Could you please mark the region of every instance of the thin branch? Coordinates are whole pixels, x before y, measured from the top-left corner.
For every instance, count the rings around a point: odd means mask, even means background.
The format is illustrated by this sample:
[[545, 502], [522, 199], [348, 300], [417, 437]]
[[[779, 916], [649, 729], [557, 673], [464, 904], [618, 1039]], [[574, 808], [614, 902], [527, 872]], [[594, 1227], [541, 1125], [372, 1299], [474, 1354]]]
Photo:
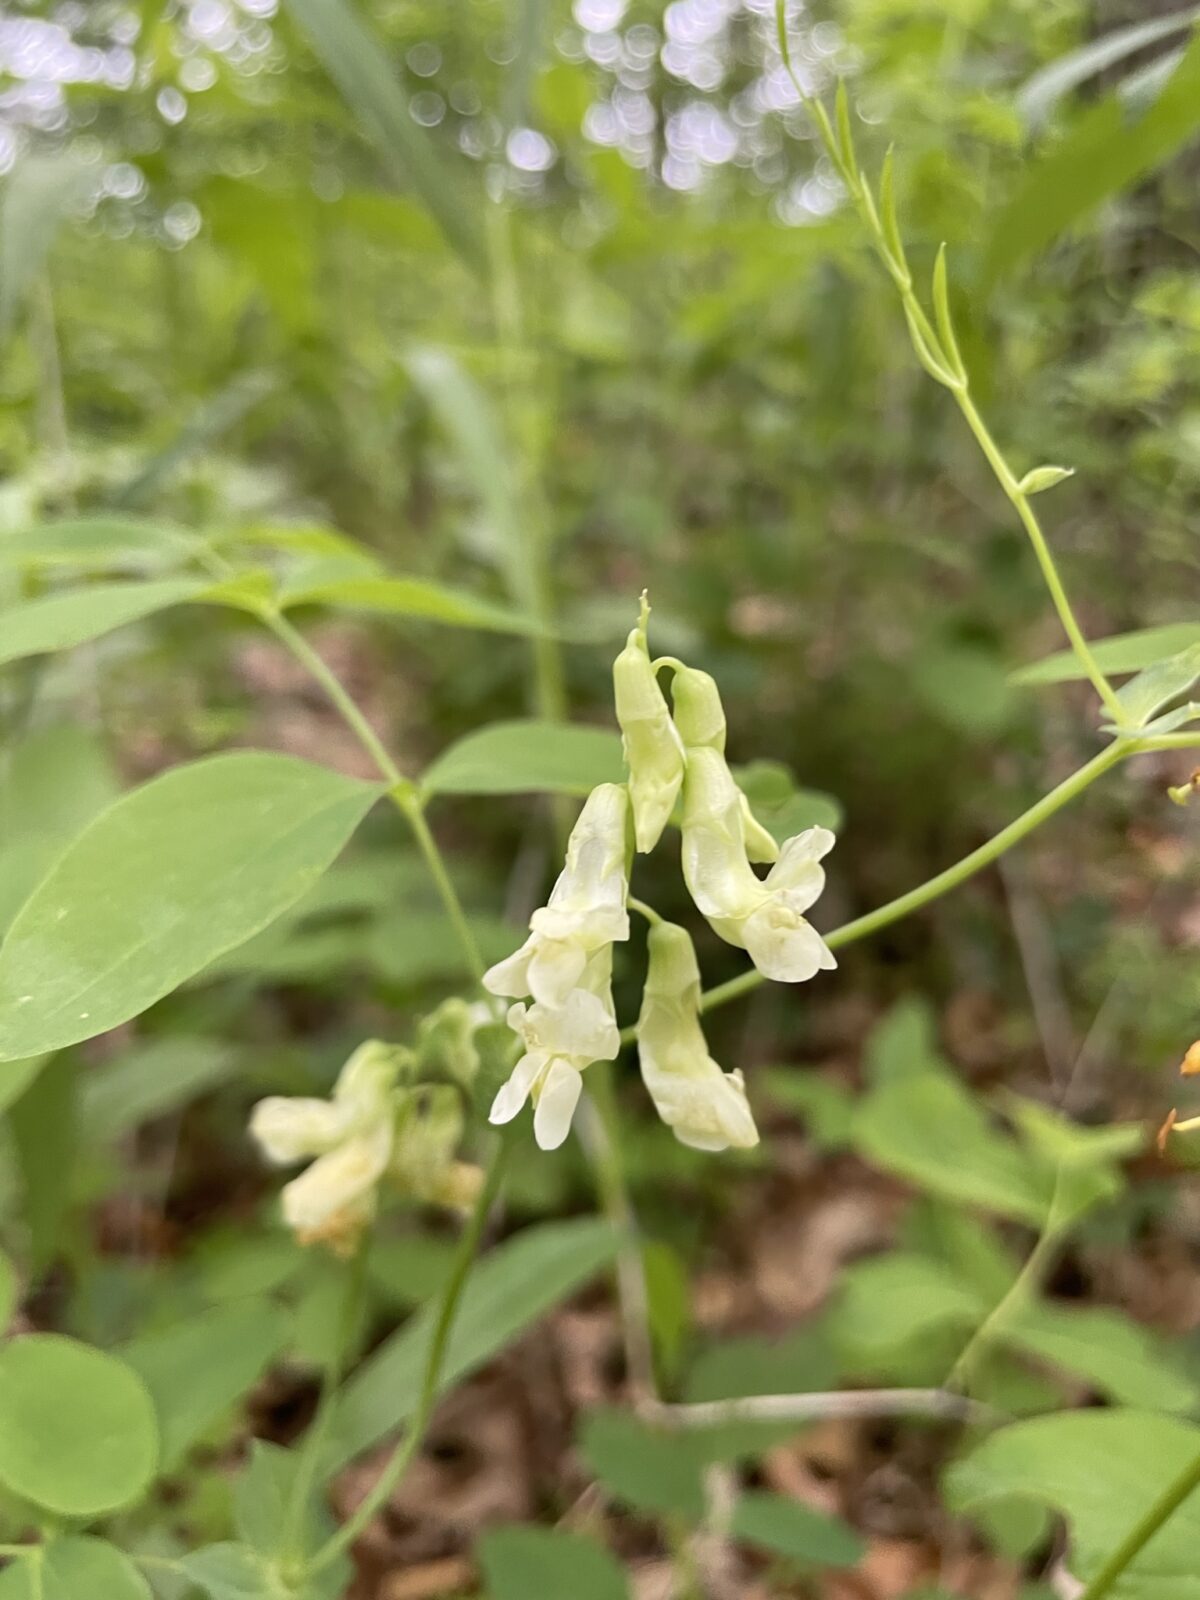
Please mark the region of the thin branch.
[[943, 1420], [990, 1422], [1001, 1420], [996, 1410], [961, 1394], [938, 1388], [897, 1388], [748, 1396], [727, 1400], [681, 1404], [649, 1404], [638, 1409], [642, 1419], [675, 1431], [701, 1430], [739, 1422], [807, 1422], [819, 1420], [869, 1418], [888, 1416], [919, 1416]]

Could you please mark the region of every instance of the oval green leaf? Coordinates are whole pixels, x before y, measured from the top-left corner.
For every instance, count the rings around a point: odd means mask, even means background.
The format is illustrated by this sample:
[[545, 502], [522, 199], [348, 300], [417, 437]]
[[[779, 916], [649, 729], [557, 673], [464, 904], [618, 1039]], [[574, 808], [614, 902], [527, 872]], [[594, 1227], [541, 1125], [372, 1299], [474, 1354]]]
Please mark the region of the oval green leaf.
[[0, 567], [76, 566], [91, 571], [105, 571], [116, 567], [178, 564], [191, 556], [202, 540], [182, 529], [136, 518], [88, 517], [46, 523], [0, 534]]
[[162, 1467], [169, 1472], [179, 1465], [191, 1445], [251, 1388], [288, 1338], [288, 1320], [281, 1307], [266, 1300], [248, 1300], [209, 1309], [168, 1330], [136, 1340], [122, 1350], [123, 1359], [141, 1377], [154, 1402], [161, 1433]]
[[55, 1540], [43, 1549], [39, 1584], [35, 1579], [31, 1559], [18, 1559], [0, 1574], [0, 1600], [39, 1600], [42, 1596], [56, 1600], [151, 1600], [151, 1588], [129, 1560], [115, 1547], [103, 1540], [87, 1537], [69, 1537]]
[[[1093, 642], [1090, 647], [1097, 665], [1107, 674], [1116, 675], [1139, 671], [1200, 642], [1200, 623], [1174, 623], [1136, 630]], [[1031, 686], [1083, 680], [1086, 675], [1074, 651], [1061, 651], [1018, 670], [1011, 675], [1011, 681], [1018, 685]]]
[[17, 1338], [0, 1350], [0, 1480], [8, 1490], [56, 1514], [69, 1517], [94, 1517], [133, 1503], [144, 1493], [156, 1469], [158, 1442], [153, 1405], [144, 1384], [130, 1368], [111, 1355], [60, 1335], [36, 1334]]
[[286, 607], [315, 604], [380, 615], [405, 616], [461, 627], [526, 635], [541, 631], [537, 622], [505, 606], [482, 599], [462, 590], [411, 577], [361, 576], [314, 582], [297, 581], [285, 586], [280, 601]]
[[826, 1516], [803, 1504], [780, 1495], [763, 1492], [749, 1492], [741, 1496], [734, 1507], [730, 1530], [735, 1538], [756, 1545], [803, 1566], [844, 1567], [854, 1565], [864, 1555], [865, 1547], [860, 1537], [841, 1519]]
[[212, 585], [206, 580], [180, 578], [151, 582], [113, 582], [49, 595], [0, 610], [0, 665], [37, 655], [72, 648], [182, 602], [195, 599]]
[[426, 794], [510, 794], [546, 792], [583, 796], [601, 782], [622, 782], [625, 774], [620, 735], [607, 729], [532, 720], [495, 723], [463, 738], [443, 752], [422, 777], [422, 788]]
[[[440, 1385], [445, 1390], [508, 1344], [547, 1311], [578, 1290], [611, 1260], [616, 1241], [607, 1223], [589, 1218], [534, 1226], [493, 1250], [472, 1272], [452, 1329]], [[341, 1465], [408, 1420], [418, 1403], [436, 1302], [430, 1304], [368, 1358], [341, 1392], [333, 1423], [330, 1466]]]
[[608, 1551], [592, 1539], [560, 1529], [529, 1526], [505, 1526], [485, 1534], [478, 1544], [479, 1562], [487, 1585], [489, 1600], [529, 1600], [535, 1596], [570, 1596], [572, 1600], [628, 1600], [629, 1589], [622, 1567]]
[[[1020, 1499], [1051, 1506], [1067, 1518], [1072, 1536], [1066, 1565], [1078, 1580], [1086, 1583], [1160, 1498], [1166, 1486], [1200, 1456], [1200, 1427], [1145, 1411], [1091, 1409], [1041, 1417], [1000, 1430], [951, 1469], [943, 1485], [951, 1510], [970, 1513], [996, 1503]], [[1192, 1493], [1142, 1549], [1113, 1590], [1114, 1600], [1195, 1600], [1200, 1591], [1195, 1554], [1200, 1545], [1200, 1494]]]
[[100, 1034], [133, 1017], [274, 920], [305, 893], [330, 865], [383, 789], [291, 757], [254, 751], [208, 758], [167, 772], [116, 801], [77, 836], [18, 913], [0, 950], [0, 1062], [36, 1055]]

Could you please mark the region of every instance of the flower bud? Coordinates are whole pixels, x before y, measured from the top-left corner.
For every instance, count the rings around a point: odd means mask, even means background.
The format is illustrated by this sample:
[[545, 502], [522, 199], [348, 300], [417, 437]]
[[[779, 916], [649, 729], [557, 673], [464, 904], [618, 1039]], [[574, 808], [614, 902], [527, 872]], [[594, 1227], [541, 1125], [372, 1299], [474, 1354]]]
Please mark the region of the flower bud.
[[699, 669], [684, 666], [675, 672], [672, 684], [672, 698], [675, 724], [685, 749], [709, 748], [722, 753], [725, 748], [727, 724], [717, 684], [711, 675]]
[[641, 1073], [662, 1120], [670, 1126], [681, 1143], [706, 1151], [753, 1147], [759, 1139], [740, 1072], [724, 1073], [709, 1055], [699, 1019], [700, 976], [692, 941], [684, 928], [667, 922], [653, 925], [648, 938], [649, 966], [637, 1029]]
[[683, 748], [649, 657], [645, 625], [649, 607], [644, 607], [642, 621], [629, 633], [627, 644], [615, 659], [613, 671], [616, 716], [622, 732], [625, 759], [630, 771], [629, 785], [637, 851], [647, 854], [657, 843], [669, 819], [683, 779], [684, 765]]

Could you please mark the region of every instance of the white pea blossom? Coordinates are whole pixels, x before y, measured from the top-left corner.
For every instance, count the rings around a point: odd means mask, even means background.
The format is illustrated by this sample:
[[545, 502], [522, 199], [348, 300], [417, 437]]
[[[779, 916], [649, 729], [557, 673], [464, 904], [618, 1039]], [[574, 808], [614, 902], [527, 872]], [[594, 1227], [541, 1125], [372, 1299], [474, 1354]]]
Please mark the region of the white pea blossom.
[[616, 716], [621, 729], [625, 759], [630, 771], [629, 787], [637, 851], [648, 854], [658, 841], [672, 813], [684, 776], [684, 748], [650, 659], [646, 631], [649, 609], [643, 596], [641, 617], [614, 663], [613, 673]]
[[531, 995], [541, 1007], [563, 1006], [581, 981], [589, 958], [603, 948], [630, 937], [627, 907], [626, 838], [629, 793], [624, 785], [602, 784], [592, 791], [571, 834], [564, 867], [545, 906], [534, 912], [530, 920], [531, 934], [519, 950], [487, 971], [482, 982], [494, 994], [516, 998]]
[[692, 942], [685, 928], [662, 922], [652, 927], [648, 939], [649, 967], [637, 1029], [642, 1077], [661, 1117], [682, 1144], [706, 1151], [754, 1147], [759, 1139], [740, 1071], [725, 1073], [710, 1056], [699, 1019], [700, 975]]
[[390, 1163], [394, 1141], [394, 1085], [399, 1063], [398, 1052], [377, 1041], [368, 1041], [355, 1051], [343, 1068], [330, 1099], [270, 1097], [255, 1105], [249, 1130], [271, 1162], [285, 1166], [316, 1157], [306, 1171], [284, 1187], [281, 1198], [284, 1218], [302, 1243], [325, 1242], [340, 1250], [348, 1250], [375, 1214], [378, 1185]]
[[747, 851], [742, 797], [719, 750], [689, 747], [684, 793], [682, 862], [685, 880], [696, 905], [722, 939], [745, 949], [764, 977], [785, 982], [807, 981], [819, 970], [837, 966], [832, 953], [802, 914], [818, 899], [826, 881], [819, 862], [835, 844], [830, 830], [814, 827], [787, 840], [764, 881], [754, 873]]
[[490, 1120], [497, 1125], [509, 1122], [518, 1115], [529, 1098], [534, 1101], [534, 1134], [541, 1149], [556, 1149], [567, 1137], [582, 1088], [582, 1072], [595, 1061], [615, 1059], [621, 1042], [613, 1011], [611, 992], [611, 945], [607, 945], [591, 957], [579, 983], [558, 1007], [538, 1002], [513, 1004], [508, 1013], [508, 1025], [520, 1036], [525, 1048], [491, 1107]]
[[412, 1062], [411, 1051], [370, 1040], [355, 1051], [341, 1071], [330, 1099], [273, 1097], [260, 1101], [251, 1114], [250, 1132], [270, 1161], [278, 1165], [312, 1164], [281, 1191], [283, 1218], [302, 1244], [325, 1243], [341, 1254], [350, 1253], [376, 1214], [380, 1187], [385, 1181], [416, 1200], [457, 1209], [470, 1209], [483, 1177], [478, 1168], [453, 1159], [463, 1128], [461, 1097], [453, 1085], [425, 1084], [397, 1087], [397, 1075]]

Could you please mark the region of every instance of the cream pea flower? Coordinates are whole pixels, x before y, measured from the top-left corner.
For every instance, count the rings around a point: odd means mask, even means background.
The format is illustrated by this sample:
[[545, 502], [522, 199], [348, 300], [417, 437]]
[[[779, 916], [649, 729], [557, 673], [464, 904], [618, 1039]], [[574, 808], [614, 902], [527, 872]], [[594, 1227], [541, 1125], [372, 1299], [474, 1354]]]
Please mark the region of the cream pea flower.
[[492, 994], [513, 997], [531, 995], [541, 1007], [561, 1007], [580, 982], [589, 958], [606, 946], [629, 937], [626, 864], [626, 832], [629, 798], [625, 785], [600, 784], [588, 798], [568, 842], [565, 865], [545, 906], [534, 912], [530, 920], [531, 935], [517, 952], [489, 969], [482, 982]]
[[547, 1150], [559, 1147], [567, 1137], [582, 1088], [582, 1072], [595, 1061], [616, 1059], [621, 1042], [613, 1011], [611, 992], [611, 946], [606, 946], [590, 959], [580, 985], [571, 991], [561, 1006], [517, 1003], [508, 1010], [508, 1024], [521, 1038], [526, 1049], [497, 1095], [490, 1111], [490, 1122], [501, 1125], [514, 1119], [532, 1096], [535, 1108], [534, 1131], [538, 1146]]
[[641, 1073], [659, 1114], [681, 1143], [703, 1151], [754, 1147], [759, 1139], [740, 1071], [725, 1073], [709, 1055], [699, 1018], [700, 976], [692, 941], [684, 928], [665, 922], [653, 925], [648, 936], [649, 966], [637, 1029]]
[[255, 1105], [249, 1131], [272, 1163], [289, 1166], [316, 1157], [305, 1172], [284, 1187], [281, 1198], [284, 1218], [302, 1244], [325, 1242], [341, 1253], [349, 1252], [376, 1212], [378, 1186], [393, 1155], [395, 1112], [394, 1084], [408, 1053], [377, 1041], [367, 1041], [354, 1052], [341, 1071], [331, 1099], [270, 1097]]
[[[712, 751], [723, 757], [725, 752], [727, 725], [718, 687], [714, 678], [700, 669], [679, 666], [672, 684], [675, 723], [688, 756], [697, 748]], [[748, 797], [735, 783], [741, 815], [743, 836], [748, 857], [752, 862], [773, 863], [779, 858], [779, 847], [772, 834], [754, 817]]]
[[825, 882], [820, 862], [836, 842], [831, 831], [817, 826], [787, 840], [765, 880], [760, 880], [751, 867], [745, 841], [742, 798], [721, 753], [711, 748], [689, 749], [684, 794], [682, 862], [685, 880], [694, 901], [721, 938], [746, 950], [759, 971], [767, 978], [784, 982], [807, 981], [819, 971], [837, 966], [832, 953], [802, 914], [818, 899]]
[[624, 755], [630, 771], [629, 787], [637, 851], [647, 853], [655, 847], [672, 813], [684, 776], [684, 748], [650, 659], [647, 639], [648, 605], [643, 594], [640, 619], [614, 663], [613, 673], [616, 716], [622, 732]]

